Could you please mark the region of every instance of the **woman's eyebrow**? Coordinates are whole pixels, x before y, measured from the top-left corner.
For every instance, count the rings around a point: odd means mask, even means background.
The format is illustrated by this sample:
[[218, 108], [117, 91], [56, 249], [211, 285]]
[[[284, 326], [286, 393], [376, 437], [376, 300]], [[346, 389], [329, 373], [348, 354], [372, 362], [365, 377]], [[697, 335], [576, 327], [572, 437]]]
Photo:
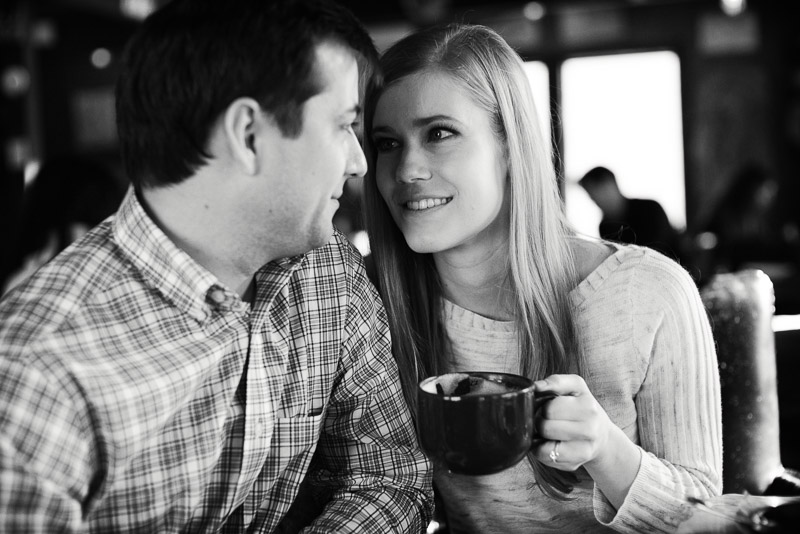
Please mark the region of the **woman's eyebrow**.
[[[440, 114], [413, 119], [411, 123], [414, 128], [419, 128], [444, 120], [453, 122], [461, 122], [448, 115]], [[383, 125], [379, 125], [372, 128], [372, 133], [384, 133], [394, 131], [391, 127]]]
[[380, 125], [372, 128], [371, 132], [373, 135], [377, 133], [391, 133], [394, 131], [391, 127]]
[[419, 127], [428, 125], [432, 123], [438, 122], [443, 120], [450, 121], [456, 120], [451, 117], [451, 116], [443, 114], [439, 114], [430, 116], [413, 119], [412, 123], [415, 127]]

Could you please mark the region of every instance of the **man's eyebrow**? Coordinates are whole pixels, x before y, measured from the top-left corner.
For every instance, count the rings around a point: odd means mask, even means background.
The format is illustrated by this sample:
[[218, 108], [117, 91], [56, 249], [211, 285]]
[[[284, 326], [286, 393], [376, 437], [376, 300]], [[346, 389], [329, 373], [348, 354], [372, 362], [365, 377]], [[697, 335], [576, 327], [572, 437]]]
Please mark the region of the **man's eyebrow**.
[[342, 114], [343, 115], [355, 114], [357, 116], [361, 115], [362, 111], [362, 106], [359, 104], [354, 104], [349, 108], [345, 110]]

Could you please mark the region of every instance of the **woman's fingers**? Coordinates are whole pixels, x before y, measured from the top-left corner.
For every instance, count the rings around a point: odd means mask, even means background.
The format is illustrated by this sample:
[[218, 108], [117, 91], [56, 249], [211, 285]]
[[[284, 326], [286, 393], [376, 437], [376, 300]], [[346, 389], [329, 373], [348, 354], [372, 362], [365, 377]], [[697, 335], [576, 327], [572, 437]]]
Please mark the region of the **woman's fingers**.
[[586, 448], [579, 442], [569, 442], [557, 440], [543, 440], [533, 447], [535, 456], [543, 464], [565, 471], [574, 471], [583, 465], [586, 461], [585, 454], [582, 449]]
[[590, 421], [579, 420], [571, 421], [560, 419], [548, 419], [541, 417], [536, 417], [534, 421], [536, 436], [542, 439], [567, 441], [584, 440], [591, 440], [594, 434], [593, 423]]
[[598, 404], [591, 395], [585, 396], [569, 396], [555, 396], [547, 399], [540, 403], [537, 402], [536, 415], [546, 419], [576, 421], [582, 421], [593, 418], [597, 415]]
[[572, 374], [555, 374], [547, 377], [534, 383], [536, 395], [540, 395], [579, 396], [588, 392], [588, 388], [585, 382], [580, 376]]

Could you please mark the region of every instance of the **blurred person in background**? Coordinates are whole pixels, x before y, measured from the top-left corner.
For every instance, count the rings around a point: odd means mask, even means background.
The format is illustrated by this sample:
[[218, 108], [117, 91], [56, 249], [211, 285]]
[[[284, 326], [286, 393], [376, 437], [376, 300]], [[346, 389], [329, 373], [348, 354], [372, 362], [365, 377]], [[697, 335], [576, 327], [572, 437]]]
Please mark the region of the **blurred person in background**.
[[113, 218], [100, 224], [0, 300], [0, 532], [294, 532], [307, 525], [305, 532], [422, 532], [431, 517], [432, 493], [429, 464], [417, 444], [412, 419], [401, 392], [383, 305], [367, 278], [361, 257], [331, 225], [346, 181], [364, 175], [367, 164], [356, 134], [363, 89], [373, 75], [378, 56], [369, 34], [348, 10], [327, 0], [175, 0], [146, 19], [128, 45], [117, 87], [117, 119], [123, 162], [132, 185]]
[[748, 264], [779, 262], [788, 262], [800, 267], [800, 232], [795, 222], [785, 216], [779, 205], [779, 181], [759, 165], [751, 164], [745, 166], [734, 176], [730, 186], [719, 202], [711, 218], [706, 231], [712, 233], [714, 240], [713, 254], [716, 271], [728, 272], [740, 269]]
[[599, 237], [614, 241], [645, 246], [655, 249], [674, 259], [678, 256], [678, 233], [671, 225], [665, 211], [657, 201], [649, 199], [628, 198], [621, 193], [614, 173], [605, 167], [599, 166], [588, 171], [578, 182], [602, 211], [602, 219], [599, 226]]
[[706, 283], [716, 273], [737, 271], [745, 269], [758, 269], [766, 273], [774, 285], [776, 314], [800, 314], [800, 230], [796, 216], [797, 211], [795, 200], [787, 195], [781, 195], [781, 184], [777, 177], [760, 165], [752, 163], [744, 166], [734, 175], [727, 190], [721, 197], [703, 230], [695, 234], [692, 241], [694, 259], [701, 284]]

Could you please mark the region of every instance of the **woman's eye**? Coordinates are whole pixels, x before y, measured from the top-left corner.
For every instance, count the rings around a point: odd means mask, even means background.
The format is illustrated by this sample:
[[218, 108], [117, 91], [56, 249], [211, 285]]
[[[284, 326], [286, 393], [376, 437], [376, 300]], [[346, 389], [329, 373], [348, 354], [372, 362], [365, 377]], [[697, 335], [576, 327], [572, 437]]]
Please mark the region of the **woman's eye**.
[[441, 128], [433, 128], [429, 133], [429, 140], [434, 141], [440, 141], [448, 138], [453, 136], [454, 134], [453, 132], [447, 129]]
[[394, 140], [389, 138], [380, 138], [374, 140], [375, 149], [379, 152], [385, 152], [393, 149], [397, 147], [398, 143]]

